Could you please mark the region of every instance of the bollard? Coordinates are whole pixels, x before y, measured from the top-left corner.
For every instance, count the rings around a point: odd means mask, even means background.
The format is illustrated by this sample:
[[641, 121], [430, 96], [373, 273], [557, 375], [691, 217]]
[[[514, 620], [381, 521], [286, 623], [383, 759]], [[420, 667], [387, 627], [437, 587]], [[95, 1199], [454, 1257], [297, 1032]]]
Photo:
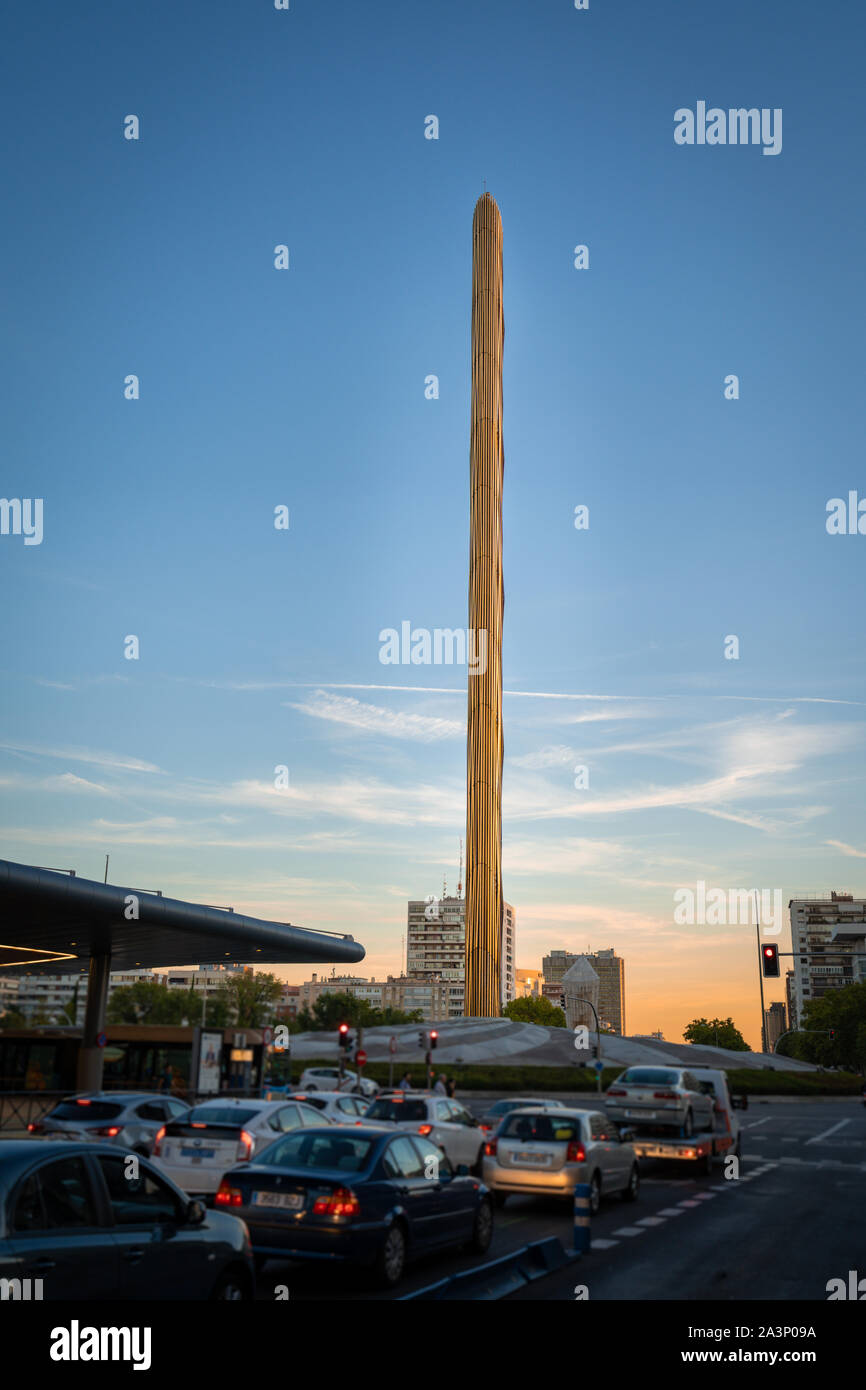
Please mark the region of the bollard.
[[582, 1253], [590, 1250], [591, 1244], [590, 1184], [584, 1183], [576, 1183], [574, 1190], [574, 1236], [573, 1247], [576, 1253]]

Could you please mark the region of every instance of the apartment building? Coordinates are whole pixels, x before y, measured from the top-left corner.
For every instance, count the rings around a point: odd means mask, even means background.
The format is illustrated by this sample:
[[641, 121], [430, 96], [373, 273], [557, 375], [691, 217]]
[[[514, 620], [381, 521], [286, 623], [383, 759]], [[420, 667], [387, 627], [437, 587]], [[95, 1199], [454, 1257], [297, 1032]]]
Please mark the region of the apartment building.
[[802, 1021], [804, 1005], [811, 1000], [820, 998], [830, 990], [854, 983], [866, 981], [866, 900], [854, 898], [852, 894], [834, 891], [827, 896], [791, 899], [789, 903], [792, 947], [794, 954], [794, 1004], [799, 1027]]

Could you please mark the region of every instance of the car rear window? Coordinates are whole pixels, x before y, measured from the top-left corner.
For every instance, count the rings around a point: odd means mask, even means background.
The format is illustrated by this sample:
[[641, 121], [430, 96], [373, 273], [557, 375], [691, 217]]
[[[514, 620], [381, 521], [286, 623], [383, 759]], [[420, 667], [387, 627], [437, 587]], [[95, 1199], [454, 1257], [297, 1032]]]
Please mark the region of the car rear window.
[[418, 1122], [427, 1120], [427, 1100], [407, 1100], [385, 1099], [374, 1101], [367, 1111], [365, 1117], [372, 1120], [382, 1120], [392, 1122]]
[[334, 1133], [296, 1133], [269, 1146], [256, 1160], [256, 1164], [307, 1170], [336, 1170], [348, 1172], [359, 1172], [366, 1166], [373, 1148], [373, 1140], [343, 1136], [334, 1126]]
[[676, 1085], [679, 1081], [679, 1073], [673, 1070], [657, 1068], [630, 1068], [619, 1078], [619, 1082], [627, 1084], [666, 1085]]
[[513, 1114], [504, 1121], [499, 1132], [499, 1137], [524, 1141], [541, 1142], [569, 1142], [574, 1139], [582, 1139], [580, 1121], [566, 1116], [559, 1117], [553, 1111], [538, 1115], [529, 1115]]
[[294, 1098], [302, 1101], [306, 1104], [320, 1110], [325, 1109], [328, 1103], [328, 1099], [309, 1094], [305, 1094]]
[[120, 1104], [96, 1100], [86, 1101], [80, 1101], [71, 1100], [59, 1103], [45, 1118], [66, 1121], [101, 1121], [113, 1119], [122, 1113], [124, 1107]]
[[258, 1108], [247, 1108], [236, 1106], [201, 1105], [191, 1108], [181, 1121], [185, 1124], [202, 1123], [241, 1126], [245, 1124], [259, 1113]]

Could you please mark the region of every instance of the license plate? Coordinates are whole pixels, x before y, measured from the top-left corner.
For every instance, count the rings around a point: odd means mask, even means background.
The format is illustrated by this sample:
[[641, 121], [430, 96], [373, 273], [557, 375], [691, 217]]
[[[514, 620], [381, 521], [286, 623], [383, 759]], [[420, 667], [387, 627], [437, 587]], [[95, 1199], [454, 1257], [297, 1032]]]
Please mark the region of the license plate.
[[514, 1156], [514, 1162], [521, 1165], [538, 1167], [543, 1166], [548, 1166], [551, 1160], [551, 1154], [535, 1152], [517, 1152]]
[[631, 1119], [653, 1119], [657, 1118], [657, 1111], [626, 1111], [626, 1118]]
[[215, 1149], [200, 1149], [181, 1147], [181, 1156], [190, 1158], [195, 1162], [199, 1162], [204, 1158], [212, 1159], [215, 1155]]
[[304, 1204], [304, 1194], [285, 1194], [262, 1190], [253, 1192], [252, 1205], [262, 1207], [295, 1210], [301, 1209]]

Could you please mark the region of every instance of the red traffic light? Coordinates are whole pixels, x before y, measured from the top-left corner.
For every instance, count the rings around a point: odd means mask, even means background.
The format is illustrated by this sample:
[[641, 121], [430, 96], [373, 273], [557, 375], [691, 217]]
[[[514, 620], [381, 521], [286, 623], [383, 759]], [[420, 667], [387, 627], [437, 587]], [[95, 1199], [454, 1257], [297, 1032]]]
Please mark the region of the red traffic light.
[[340, 1023], [338, 1032], [342, 1035], [348, 1034], [349, 1029], [349, 1025], [345, 1023]]
[[434, 1030], [430, 1032], [430, 1036], [432, 1040], [438, 1038], [438, 1032]]
[[762, 948], [762, 958], [763, 974], [765, 978], [774, 977], [779, 977], [780, 973], [779, 963], [778, 948], [776, 945], [766, 944]]

